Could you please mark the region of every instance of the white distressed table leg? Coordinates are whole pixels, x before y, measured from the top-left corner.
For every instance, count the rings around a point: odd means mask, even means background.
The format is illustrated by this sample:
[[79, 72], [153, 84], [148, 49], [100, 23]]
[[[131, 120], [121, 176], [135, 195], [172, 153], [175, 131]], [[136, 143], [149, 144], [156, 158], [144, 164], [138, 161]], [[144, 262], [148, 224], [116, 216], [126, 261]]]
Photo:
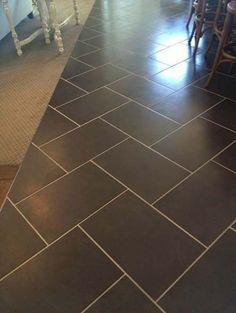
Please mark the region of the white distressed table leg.
[[22, 54], [22, 52], [21, 45], [16, 32], [12, 18], [9, 8], [8, 4], [8, 0], [2, 0], [3, 5], [3, 9], [5, 13], [11, 32], [11, 33], [15, 46], [18, 56], [21, 56]]
[[47, 16], [46, 18], [45, 11], [43, 5], [42, 0], [37, 0], [37, 6], [39, 13], [41, 21], [41, 23], [45, 39], [46, 44], [50, 44], [50, 38], [49, 29], [47, 21]]
[[58, 51], [61, 55], [64, 51], [63, 42], [62, 40], [60, 28], [57, 17], [56, 8], [56, 6], [54, 0], [49, 0], [49, 9], [50, 17], [52, 25], [52, 27], [54, 31], [54, 38], [56, 42], [58, 49]]
[[73, 0], [74, 9], [75, 15], [76, 25], [79, 25], [80, 24], [80, 20], [79, 7], [78, 2], [77, 0]]

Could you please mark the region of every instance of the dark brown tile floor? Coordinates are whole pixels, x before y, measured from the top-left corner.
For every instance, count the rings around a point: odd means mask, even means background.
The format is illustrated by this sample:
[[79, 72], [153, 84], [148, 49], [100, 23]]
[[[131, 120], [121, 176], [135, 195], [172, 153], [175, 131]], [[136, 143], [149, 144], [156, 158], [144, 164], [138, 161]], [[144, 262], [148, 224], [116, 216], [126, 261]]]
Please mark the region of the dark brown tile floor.
[[208, 91], [203, 88], [209, 69], [213, 53], [206, 61], [202, 55], [210, 36], [203, 37], [195, 61], [192, 57], [192, 48], [187, 45], [188, 32], [185, 27], [189, 4], [188, 0], [96, 0], [61, 78], [0, 214], [0, 313], [7, 313], [112, 313], [161, 313], [236, 313], [236, 307], [236, 205], [236, 78], [223, 73], [217, 73]]

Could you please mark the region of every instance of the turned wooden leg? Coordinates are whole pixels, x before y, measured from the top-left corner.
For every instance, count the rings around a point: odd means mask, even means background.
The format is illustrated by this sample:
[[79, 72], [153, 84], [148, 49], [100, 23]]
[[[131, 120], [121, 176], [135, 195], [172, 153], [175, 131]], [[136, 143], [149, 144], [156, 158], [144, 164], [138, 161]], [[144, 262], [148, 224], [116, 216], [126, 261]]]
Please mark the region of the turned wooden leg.
[[11, 33], [15, 46], [18, 56], [21, 56], [22, 54], [22, 52], [21, 45], [16, 32], [15, 29], [11, 14], [9, 10], [8, 1], [9, 0], [2, 0], [3, 5], [3, 9], [5, 13], [11, 32]]
[[37, 6], [39, 13], [41, 21], [41, 23], [45, 39], [46, 44], [50, 44], [50, 38], [49, 27], [47, 21], [47, 17], [46, 19], [45, 12], [43, 6], [42, 0], [37, 0]]
[[56, 10], [56, 6], [54, 0], [50, 0], [49, 3], [49, 9], [50, 17], [52, 25], [52, 27], [54, 31], [54, 38], [57, 45], [59, 54], [61, 54], [64, 52], [64, 48], [62, 39], [61, 34], [60, 27], [58, 22]]
[[79, 25], [80, 24], [80, 20], [79, 7], [78, 2], [77, 0], [73, 0], [73, 3], [75, 15], [76, 25]]

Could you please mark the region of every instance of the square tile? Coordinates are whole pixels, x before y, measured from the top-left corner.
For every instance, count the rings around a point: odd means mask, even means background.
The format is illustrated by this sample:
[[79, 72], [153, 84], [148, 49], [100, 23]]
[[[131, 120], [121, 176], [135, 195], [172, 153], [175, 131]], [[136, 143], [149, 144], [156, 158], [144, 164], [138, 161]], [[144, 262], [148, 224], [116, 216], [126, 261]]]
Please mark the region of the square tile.
[[226, 167], [230, 169], [235, 172], [236, 172], [236, 143], [235, 143], [232, 145], [221, 153], [221, 154], [214, 159], [216, 161]]
[[128, 278], [124, 277], [113, 287], [95, 303], [89, 308], [84, 313], [96, 313], [100, 312], [107, 313], [119, 313], [123, 312], [134, 313], [161, 313], [161, 311], [141, 292]]
[[39, 146], [65, 133], [79, 126], [77, 126], [77, 125], [51, 108], [49, 107], [48, 106], [45, 113], [33, 138], [33, 142], [37, 145]]
[[141, 200], [129, 192], [127, 192], [108, 205], [101, 211], [82, 224], [82, 226], [120, 266], [154, 299], [158, 298], [196, 258], [200, 255], [203, 249], [199, 244], [167, 220]]
[[167, 65], [147, 57], [144, 57], [135, 53], [132, 54], [124, 55], [118, 59], [113, 60], [113, 64], [114, 64], [125, 69], [138, 75], [145, 76], [151, 76], [164, 70], [168, 68], [169, 66]]
[[109, 84], [123, 77], [128, 75], [128, 73], [124, 70], [122, 70], [109, 64], [103, 66], [96, 69], [92, 70], [89, 72], [78, 76], [72, 79], [71, 80], [72, 83], [88, 91], [92, 91], [99, 88]]
[[9, 193], [10, 199], [15, 203], [19, 201], [33, 193], [65, 174], [65, 172], [48, 158], [39, 150], [35, 146], [31, 145], [28, 150], [20, 169], [16, 177], [13, 185]]
[[[129, 139], [118, 146], [114, 148], [95, 159], [95, 162], [121, 181], [138, 194], [151, 203], [153, 202], [163, 194], [169, 190], [186, 176], [189, 173], [177, 166], [161, 156], [133, 140]], [[161, 180], [157, 178], [161, 176]]]
[[[8, 200], [5, 203], [5, 204], [0, 212], [0, 244], [1, 248], [0, 267], [0, 278], [3, 277], [29, 258], [45, 247], [44, 243], [28, 224], [17, 211]], [[1, 303], [0, 306], [1, 309]]]
[[70, 58], [67, 63], [62, 74], [62, 77], [66, 79], [68, 79], [80, 74], [81, 74], [90, 70], [94, 68], [90, 66], [83, 63], [78, 60], [77, 60]]
[[155, 105], [152, 109], [180, 123], [185, 123], [189, 121], [198, 115], [211, 107], [224, 98], [192, 86], [190, 86], [174, 93], [164, 100], [160, 102], [160, 104]]
[[210, 162], [181, 184], [175, 189], [155, 204], [155, 206], [166, 215], [206, 245], [211, 244], [234, 220], [236, 216], [236, 195], [235, 191], [236, 181], [236, 175], [230, 172], [214, 163]]
[[186, 168], [192, 171], [196, 170], [199, 167], [206, 162], [232, 142], [233, 142], [236, 136], [235, 134], [223, 128], [205, 120], [200, 118], [198, 118], [185, 126], [162, 141], [156, 144], [153, 148]]
[[[217, 72], [214, 76], [211, 83], [208, 88], [209, 90], [225, 97], [227, 97], [233, 100], [236, 100], [236, 87], [235, 89], [236, 81], [236, 77], [225, 75], [222, 73]], [[207, 78], [204, 78], [196, 83], [197, 86], [204, 88]]]
[[120, 277], [121, 273], [109, 259], [78, 229], [75, 229], [60, 240], [48, 248], [17, 271], [6, 279], [1, 284], [1, 301], [0, 305], [1, 311], [5, 313], [12, 312], [32, 312], [37, 313], [48, 312], [52, 313], [61, 312], [67, 313], [76, 312], [80, 312], [84, 309]]
[[188, 46], [180, 43], [164, 49], [150, 56], [151, 58], [156, 60], [157, 61], [164, 63], [171, 66], [176, 65], [176, 64], [191, 58], [193, 53], [193, 48], [190, 46]]
[[160, 302], [161, 306], [169, 313], [189, 312], [194, 313], [204, 312], [213, 313], [217, 312], [234, 313], [236, 305], [235, 291], [236, 271], [236, 234], [232, 231], [228, 231], [183, 277], [164, 297]]
[[114, 83], [115, 84], [110, 85], [110, 88], [144, 105], [148, 106], [152, 106], [156, 104], [160, 99], [165, 97], [174, 92], [170, 89], [150, 81], [140, 77], [134, 76], [130, 76], [119, 81]]
[[148, 145], [152, 144], [172, 131], [179, 127], [179, 124], [173, 122], [139, 105], [134, 102], [130, 102], [125, 105], [109, 113], [102, 118], [106, 120], [130, 135], [135, 138]]
[[127, 136], [103, 121], [97, 119], [51, 142], [42, 147], [44, 151], [66, 169], [71, 170], [76, 167], [88, 161], [109, 148], [124, 140]]
[[236, 102], [231, 101], [227, 99], [226, 99], [218, 105], [207, 112], [202, 116], [206, 117], [206, 118], [215, 122], [231, 129], [236, 132]]
[[101, 33], [87, 27], [83, 27], [83, 28], [80, 34], [79, 35], [79, 40], [82, 41], [90, 39], [95, 37], [101, 35]]
[[64, 104], [81, 96], [85, 94], [86, 94], [86, 92], [75, 86], [64, 80], [60, 79], [52, 96], [49, 103], [52, 107], [56, 107], [60, 105]]
[[119, 184], [94, 165], [89, 163], [54, 183], [21, 203], [18, 206], [22, 212], [43, 236], [48, 242], [51, 242], [77, 224], [111, 200], [125, 189]]
[[174, 90], [178, 90], [198, 80], [203, 77], [208, 73], [208, 68], [207, 70], [206, 64], [203, 63], [199, 65], [200, 64], [194, 64], [194, 62], [190, 61], [189, 62], [185, 61], [169, 68], [151, 77], [151, 81], [152, 80]]
[[97, 48], [93, 46], [81, 41], [77, 41], [75, 44], [75, 45], [72, 52], [71, 56], [76, 58], [89, 53], [93, 51], [97, 50]]
[[60, 107], [58, 110], [81, 125], [109, 111], [118, 107], [129, 100], [128, 99], [117, 94], [106, 88], [102, 88], [82, 97], [65, 105]]

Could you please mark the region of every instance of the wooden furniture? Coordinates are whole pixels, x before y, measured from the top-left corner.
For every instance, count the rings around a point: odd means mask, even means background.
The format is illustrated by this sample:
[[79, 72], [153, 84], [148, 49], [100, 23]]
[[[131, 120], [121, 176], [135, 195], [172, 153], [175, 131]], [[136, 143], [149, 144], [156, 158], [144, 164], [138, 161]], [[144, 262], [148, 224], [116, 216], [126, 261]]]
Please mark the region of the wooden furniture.
[[190, 5], [190, 10], [188, 20], [186, 26], [187, 30], [189, 27], [189, 25], [195, 12], [195, 1], [193, 0], [192, 1]]
[[236, 19], [236, 0], [231, 0], [227, 5], [227, 12], [226, 17], [224, 23], [222, 32], [219, 38], [219, 44], [217, 52], [212, 69], [206, 84], [205, 87], [208, 87], [216, 71], [220, 64], [225, 63], [229, 63], [236, 64], [236, 37], [234, 34], [232, 37], [232, 31], [235, 19]]

